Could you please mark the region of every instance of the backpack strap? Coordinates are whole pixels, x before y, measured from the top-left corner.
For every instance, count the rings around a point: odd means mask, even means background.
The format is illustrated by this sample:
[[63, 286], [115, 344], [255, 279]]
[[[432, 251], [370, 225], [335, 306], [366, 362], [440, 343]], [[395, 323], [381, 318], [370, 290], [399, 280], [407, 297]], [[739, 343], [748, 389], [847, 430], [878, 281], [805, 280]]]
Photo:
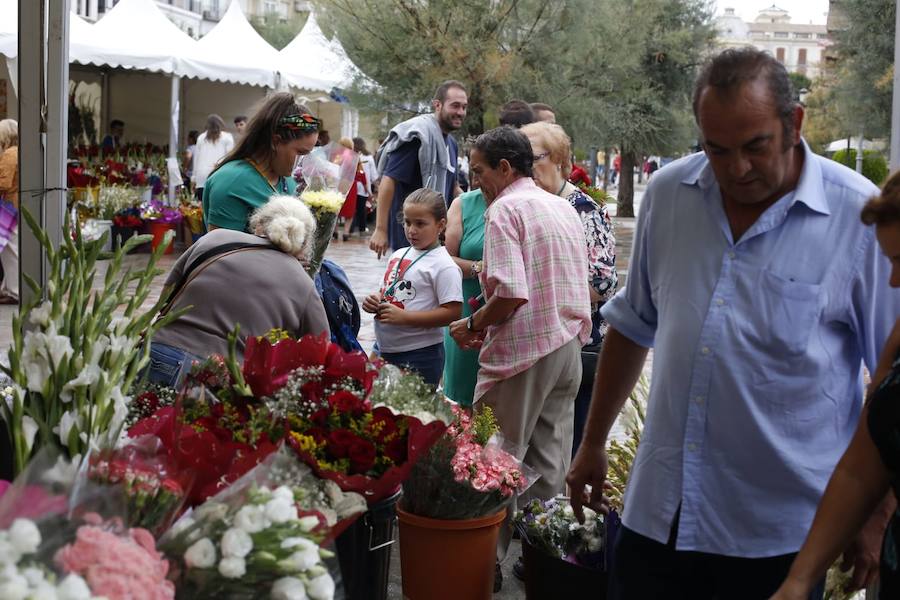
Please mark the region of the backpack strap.
[[171, 291], [165, 304], [160, 311], [160, 316], [165, 315], [171, 308], [175, 300], [180, 294], [188, 282], [191, 275], [201, 267], [205, 267], [226, 254], [244, 250], [257, 249], [277, 249], [272, 244], [259, 244], [243, 242], [231, 242], [214, 247], [200, 254], [185, 270], [178, 282], [173, 286]]

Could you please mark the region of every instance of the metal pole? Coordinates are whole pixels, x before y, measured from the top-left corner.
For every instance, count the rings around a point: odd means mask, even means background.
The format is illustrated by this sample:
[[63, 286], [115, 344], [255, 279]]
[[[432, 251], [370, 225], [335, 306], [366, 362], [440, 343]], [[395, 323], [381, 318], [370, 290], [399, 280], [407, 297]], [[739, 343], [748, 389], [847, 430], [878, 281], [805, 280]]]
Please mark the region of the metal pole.
[[[174, 73], [171, 77], [170, 116], [169, 156], [170, 164], [173, 159], [177, 166], [178, 146], [178, 131], [180, 107], [180, 76]], [[181, 183], [169, 175], [168, 190], [168, 199], [170, 204], [174, 203], [176, 186]]]
[[45, 181], [46, 187], [52, 190], [47, 193], [45, 203], [45, 228], [51, 240], [57, 248], [62, 240], [66, 206], [66, 170], [68, 126], [69, 54], [68, 50], [69, 30], [70, 0], [49, 0], [49, 18], [47, 56], [47, 124]]
[[[890, 158], [890, 166], [892, 172], [900, 168], [900, 69], [894, 68], [892, 111]], [[895, 32], [894, 65], [900, 65], [900, 0], [897, 0], [895, 11]]]
[[861, 174], [863, 170], [863, 153], [864, 133], [864, 129], [860, 129], [859, 136], [857, 143], [856, 162], [856, 172]]
[[[40, 191], [45, 188], [44, 155], [44, 125], [41, 114], [44, 105], [43, 88], [45, 70], [44, 55], [44, 15], [46, 7], [45, 0], [18, 0], [19, 9], [18, 36], [18, 60], [19, 165], [20, 207], [24, 210], [28, 210], [38, 223], [43, 225], [43, 195]], [[35, 293], [24, 283], [26, 273], [44, 289], [46, 282], [45, 259], [43, 248], [20, 216], [19, 236], [20, 302], [26, 303], [33, 299]]]

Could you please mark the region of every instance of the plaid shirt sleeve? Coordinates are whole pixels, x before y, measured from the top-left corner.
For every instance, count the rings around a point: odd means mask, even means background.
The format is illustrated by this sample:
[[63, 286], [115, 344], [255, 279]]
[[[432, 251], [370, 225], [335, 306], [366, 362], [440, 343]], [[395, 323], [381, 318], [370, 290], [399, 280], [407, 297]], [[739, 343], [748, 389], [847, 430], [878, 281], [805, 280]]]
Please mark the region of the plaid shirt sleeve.
[[522, 250], [522, 245], [525, 233], [520, 220], [516, 214], [502, 206], [497, 206], [485, 226], [484, 261], [484, 280], [488, 298], [495, 295], [503, 298], [529, 300], [528, 284]]

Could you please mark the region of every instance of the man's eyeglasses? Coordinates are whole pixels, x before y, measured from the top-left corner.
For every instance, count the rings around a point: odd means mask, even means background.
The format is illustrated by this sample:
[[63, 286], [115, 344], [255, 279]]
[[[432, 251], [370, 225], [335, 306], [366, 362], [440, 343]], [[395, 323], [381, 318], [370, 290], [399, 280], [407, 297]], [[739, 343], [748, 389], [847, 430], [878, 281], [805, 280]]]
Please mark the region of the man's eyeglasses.
[[533, 160], [533, 164], [536, 164], [541, 160], [549, 156], [550, 152], [548, 151], [534, 156]]

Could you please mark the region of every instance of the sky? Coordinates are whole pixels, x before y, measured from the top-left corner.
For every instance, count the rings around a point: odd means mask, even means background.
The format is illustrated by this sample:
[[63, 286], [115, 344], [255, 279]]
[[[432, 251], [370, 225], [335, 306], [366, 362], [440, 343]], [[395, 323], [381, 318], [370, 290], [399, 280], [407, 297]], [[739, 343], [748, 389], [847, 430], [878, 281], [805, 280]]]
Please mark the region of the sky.
[[716, 8], [715, 15], [724, 14], [724, 9], [729, 7], [734, 8], [736, 13], [745, 21], [752, 22], [756, 17], [759, 11], [769, 7], [773, 4], [789, 12], [791, 16], [791, 21], [795, 23], [810, 23], [825, 24], [829, 4], [828, 0], [715, 0]]

